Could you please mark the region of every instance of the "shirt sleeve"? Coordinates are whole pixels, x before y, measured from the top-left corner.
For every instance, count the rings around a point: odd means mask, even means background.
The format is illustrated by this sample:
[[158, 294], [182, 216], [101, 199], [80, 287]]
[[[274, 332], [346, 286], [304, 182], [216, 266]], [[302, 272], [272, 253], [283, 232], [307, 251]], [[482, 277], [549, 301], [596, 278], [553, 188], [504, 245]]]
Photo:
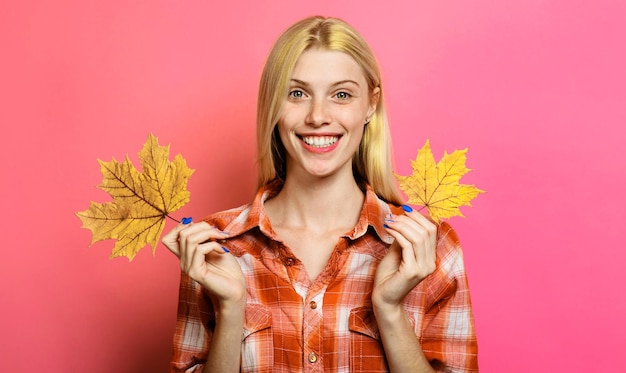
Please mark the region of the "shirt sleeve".
[[201, 372], [206, 361], [215, 320], [212, 304], [206, 293], [202, 291], [201, 286], [184, 273], [181, 273], [176, 329], [174, 334], [172, 360], [170, 366], [170, 373], [184, 372], [189, 373]]
[[477, 343], [468, 282], [465, 270], [462, 251], [457, 237], [450, 226], [444, 223], [441, 227], [437, 255], [438, 263], [436, 271], [426, 279], [423, 289], [426, 294], [426, 305], [420, 330], [417, 330], [424, 353], [436, 371], [445, 372], [478, 372], [477, 351]]

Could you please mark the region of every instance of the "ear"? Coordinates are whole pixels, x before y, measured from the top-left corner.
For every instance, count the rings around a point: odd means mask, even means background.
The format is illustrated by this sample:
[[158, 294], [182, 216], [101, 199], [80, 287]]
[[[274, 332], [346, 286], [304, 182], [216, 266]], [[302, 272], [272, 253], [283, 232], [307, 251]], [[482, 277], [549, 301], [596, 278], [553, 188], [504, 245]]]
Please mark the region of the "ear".
[[372, 91], [370, 95], [370, 103], [367, 114], [367, 118], [371, 118], [372, 114], [373, 115], [376, 110], [380, 97], [380, 89], [381, 88], [377, 87], [372, 90]]

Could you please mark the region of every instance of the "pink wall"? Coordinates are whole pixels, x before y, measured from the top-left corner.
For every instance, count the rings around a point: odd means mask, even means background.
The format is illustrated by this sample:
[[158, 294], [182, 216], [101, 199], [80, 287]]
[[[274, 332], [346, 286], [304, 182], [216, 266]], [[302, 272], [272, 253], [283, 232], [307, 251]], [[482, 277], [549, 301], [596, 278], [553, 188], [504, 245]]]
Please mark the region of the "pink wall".
[[626, 123], [626, 9], [622, 1], [537, 0], [413, 1], [367, 5], [362, 1], [244, 2], [105, 1], [13, 1], [0, 4], [0, 96], [0, 118], [4, 140], [0, 150], [3, 259], [1, 263], [0, 370], [8, 372], [165, 372], [176, 310], [178, 263], [161, 245], [153, 258], [147, 248], [130, 264], [124, 259], [108, 260], [112, 242], [87, 247], [91, 237], [72, 213], [87, 208], [90, 200], [105, 201], [106, 195], [94, 187], [101, 181], [96, 159], [122, 158], [128, 152], [133, 158], [151, 131], [198, 170], [190, 180], [192, 202], [175, 216], [201, 217], [207, 213], [247, 202], [254, 191], [254, 114], [256, 85], [264, 58], [275, 37], [285, 26], [304, 16], [318, 13], [342, 17], [360, 29], [378, 54], [384, 71], [399, 173], [408, 172], [409, 162], [428, 136], [436, 154], [469, 146], [468, 166], [475, 170], [464, 179], [486, 190], [465, 213], [468, 219], [452, 219], [464, 243], [480, 345], [480, 364], [484, 372], [550, 372], [623, 371], [626, 304], [623, 273], [626, 169], [621, 151]]

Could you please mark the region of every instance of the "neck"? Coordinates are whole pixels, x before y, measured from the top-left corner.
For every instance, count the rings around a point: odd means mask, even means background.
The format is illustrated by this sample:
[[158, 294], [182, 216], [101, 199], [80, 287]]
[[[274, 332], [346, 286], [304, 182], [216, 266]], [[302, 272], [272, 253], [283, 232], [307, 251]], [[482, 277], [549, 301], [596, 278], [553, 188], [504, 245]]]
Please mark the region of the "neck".
[[364, 195], [351, 174], [350, 175], [315, 179], [314, 180], [291, 177], [287, 177], [280, 193], [272, 199], [266, 202], [266, 209], [273, 225], [277, 226], [308, 229], [322, 232], [337, 229], [351, 229], [358, 220], [364, 199]]

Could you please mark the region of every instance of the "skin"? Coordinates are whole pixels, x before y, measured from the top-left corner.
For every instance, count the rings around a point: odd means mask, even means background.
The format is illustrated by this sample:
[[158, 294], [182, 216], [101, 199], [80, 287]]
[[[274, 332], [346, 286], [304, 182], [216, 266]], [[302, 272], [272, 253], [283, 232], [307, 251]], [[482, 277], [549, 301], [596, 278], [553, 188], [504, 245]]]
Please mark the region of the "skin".
[[[340, 236], [355, 227], [365, 198], [352, 175], [352, 159], [362, 138], [365, 124], [376, 108], [379, 90], [370, 90], [360, 66], [346, 53], [312, 48], [301, 55], [293, 71], [288, 95], [285, 99], [278, 124], [279, 133], [286, 150], [287, 174], [281, 193], [265, 203], [265, 210], [276, 233], [302, 262], [312, 281], [322, 271]], [[402, 306], [403, 298], [435, 269], [436, 227], [420, 213], [414, 211], [395, 216], [387, 224], [389, 233], [396, 239], [378, 267], [371, 300], [391, 372], [432, 372]], [[177, 226], [163, 237], [163, 243], [181, 260], [181, 269], [213, 294], [217, 317], [215, 334], [204, 371], [238, 372], [245, 305], [245, 279], [237, 262], [214, 241], [227, 237], [206, 223]], [[315, 137], [328, 144], [312, 146], [304, 141]]]
[[[356, 62], [346, 54], [341, 52], [316, 49], [303, 52], [296, 64], [290, 81], [288, 98], [283, 105], [282, 114], [278, 122], [278, 130], [287, 154], [287, 178], [301, 178], [318, 179], [339, 174], [351, 176], [351, 160], [359, 145], [363, 134], [365, 122], [375, 111], [379, 88], [370, 94], [365, 78]], [[315, 150], [303, 145], [302, 136], [332, 136], [339, 137], [336, 147], [319, 148]]]

